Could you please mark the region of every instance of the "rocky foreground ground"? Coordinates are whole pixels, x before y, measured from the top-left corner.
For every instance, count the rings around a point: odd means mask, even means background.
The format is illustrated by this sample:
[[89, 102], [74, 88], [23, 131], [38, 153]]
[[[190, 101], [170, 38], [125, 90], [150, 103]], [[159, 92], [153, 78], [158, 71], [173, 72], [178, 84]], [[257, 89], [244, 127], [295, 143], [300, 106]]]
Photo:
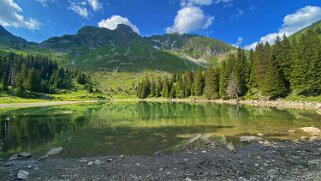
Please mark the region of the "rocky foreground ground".
[[25, 176], [28, 172], [27, 180], [243, 180], [321, 180], [321, 140], [315, 140], [313, 141], [294, 142], [262, 143], [256, 142], [235, 150], [227, 147], [227, 149], [222, 147], [189, 151], [183, 151], [177, 154], [169, 155], [156, 154], [148, 157], [140, 156], [118, 156], [104, 157], [64, 159], [59, 156], [47, 157], [46, 156], [42, 159], [30, 158], [19, 160], [9, 161], [2, 161], [0, 164], [0, 180], [16, 180], [20, 170], [20, 176]]

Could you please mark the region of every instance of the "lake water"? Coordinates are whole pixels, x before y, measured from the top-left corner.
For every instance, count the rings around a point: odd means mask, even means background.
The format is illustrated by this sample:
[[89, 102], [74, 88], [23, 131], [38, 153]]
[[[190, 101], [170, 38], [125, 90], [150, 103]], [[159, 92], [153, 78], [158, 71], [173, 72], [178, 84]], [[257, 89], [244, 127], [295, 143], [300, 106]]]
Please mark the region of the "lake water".
[[[53, 147], [64, 147], [63, 157], [103, 156], [112, 155], [151, 155], [157, 152], [172, 153], [184, 147], [191, 146], [197, 146], [194, 141], [200, 139], [211, 143], [215, 142], [222, 144], [230, 142], [237, 146], [242, 146], [238, 138], [243, 135], [256, 135], [261, 132], [266, 140], [293, 140], [305, 135], [299, 128], [306, 126], [313, 126], [321, 128], [321, 116], [314, 111], [292, 110], [280, 110], [273, 108], [259, 108], [240, 106], [210, 104], [168, 103], [151, 103], [143, 102], [133, 103], [116, 103], [94, 104], [74, 105], [34, 108], [4, 109], [0, 110], [0, 157], [8, 157], [14, 153], [26, 151], [40, 156]], [[289, 134], [289, 130], [295, 130], [296, 134]]]

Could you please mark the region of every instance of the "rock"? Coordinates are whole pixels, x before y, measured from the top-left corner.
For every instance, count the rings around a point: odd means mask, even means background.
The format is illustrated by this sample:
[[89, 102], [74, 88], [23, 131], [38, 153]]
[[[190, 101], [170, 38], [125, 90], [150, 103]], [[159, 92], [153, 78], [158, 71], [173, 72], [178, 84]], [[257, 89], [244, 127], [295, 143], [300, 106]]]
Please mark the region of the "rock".
[[77, 162], [81, 163], [87, 163], [88, 161], [84, 159], [82, 159]]
[[18, 180], [24, 180], [28, 178], [29, 174], [29, 172], [23, 170], [19, 170], [17, 177]]
[[293, 130], [289, 130], [288, 132], [289, 134], [293, 134], [297, 131]]
[[40, 160], [46, 159], [50, 156], [46, 155], [44, 155], [40, 157]]
[[93, 166], [95, 164], [93, 163], [95, 162], [91, 161], [89, 162], [88, 162], [87, 166]]
[[273, 169], [272, 169], [268, 171], [267, 172], [267, 173], [270, 179], [271, 178], [276, 178], [279, 172], [277, 170]]
[[63, 149], [62, 147], [58, 147], [60, 148], [54, 148], [49, 151], [49, 153], [48, 151], [46, 155], [51, 156], [53, 156], [58, 155], [62, 153]]
[[263, 145], [264, 146], [270, 147], [275, 146], [272, 142], [268, 141], [264, 140], [266, 141], [260, 141], [259, 143]]
[[261, 133], [258, 133], [257, 136], [262, 137], [265, 135]]
[[13, 166], [13, 163], [11, 162], [6, 162], [6, 164], [5, 162], [3, 166], [5, 167], [9, 167]]
[[32, 154], [31, 153], [23, 152], [18, 154], [20, 158], [28, 158], [32, 156]]
[[186, 176], [185, 181], [192, 181], [192, 179], [188, 177], [187, 178]]
[[232, 143], [228, 143], [226, 146], [226, 149], [231, 152], [235, 152], [235, 148], [233, 144]]
[[202, 152], [203, 153], [205, 153], [203, 154], [207, 153], [204, 149]]
[[241, 142], [258, 142], [264, 140], [262, 138], [254, 136], [241, 136], [240, 139]]
[[321, 130], [315, 127], [304, 127], [300, 128], [300, 129], [307, 133], [311, 134], [313, 136], [320, 136], [321, 134]]
[[19, 159], [19, 155], [17, 154], [12, 155], [9, 159], [9, 161], [15, 160]]
[[319, 159], [315, 160], [312, 160], [308, 161], [308, 165], [311, 167], [316, 167], [317, 168], [321, 166], [321, 160]]
[[10, 161], [20, 159], [24, 159], [32, 156], [32, 154], [31, 153], [23, 152], [21, 153], [12, 155], [9, 159]]
[[94, 164], [97, 165], [102, 165], [103, 163], [99, 160], [95, 160]]
[[28, 165], [27, 167], [28, 169], [32, 169], [32, 165]]
[[110, 159], [107, 159], [107, 162], [112, 162], [114, 160]]
[[300, 138], [301, 140], [305, 140], [309, 138], [306, 136], [301, 136]]

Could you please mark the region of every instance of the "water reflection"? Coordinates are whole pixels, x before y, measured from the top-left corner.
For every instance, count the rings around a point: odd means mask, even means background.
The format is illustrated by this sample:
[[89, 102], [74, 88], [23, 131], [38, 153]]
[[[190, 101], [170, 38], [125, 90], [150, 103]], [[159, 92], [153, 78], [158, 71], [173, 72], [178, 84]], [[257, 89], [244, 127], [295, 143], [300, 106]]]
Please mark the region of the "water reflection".
[[68, 157], [86, 156], [130, 154], [148, 155], [158, 151], [170, 151], [185, 140], [200, 134], [205, 134], [211, 137], [228, 139], [236, 141], [240, 135], [263, 133], [267, 139], [294, 139], [302, 135], [289, 135], [287, 130], [296, 129], [305, 126], [312, 126], [321, 127], [321, 116], [311, 111], [285, 110], [280, 110], [272, 108], [253, 108], [227, 105], [176, 103], [156, 103], [141, 102], [137, 103], [119, 103], [75, 105], [55, 107], [29, 108], [0, 111], [0, 156], [7, 156], [13, 153], [23, 151], [30, 151], [37, 155], [54, 146], [62, 146], [66, 149], [64, 155]]

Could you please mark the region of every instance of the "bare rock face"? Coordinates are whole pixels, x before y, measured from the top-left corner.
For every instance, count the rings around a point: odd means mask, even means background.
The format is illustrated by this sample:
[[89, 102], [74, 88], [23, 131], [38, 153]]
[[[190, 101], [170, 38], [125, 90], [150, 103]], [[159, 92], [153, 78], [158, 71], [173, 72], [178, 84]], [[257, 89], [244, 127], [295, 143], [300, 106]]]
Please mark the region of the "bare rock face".
[[256, 136], [241, 136], [240, 139], [241, 142], [258, 142], [263, 140], [264, 139]]
[[307, 133], [311, 134], [313, 136], [320, 136], [321, 134], [321, 130], [319, 128], [313, 127], [304, 127], [300, 128], [300, 129]]

